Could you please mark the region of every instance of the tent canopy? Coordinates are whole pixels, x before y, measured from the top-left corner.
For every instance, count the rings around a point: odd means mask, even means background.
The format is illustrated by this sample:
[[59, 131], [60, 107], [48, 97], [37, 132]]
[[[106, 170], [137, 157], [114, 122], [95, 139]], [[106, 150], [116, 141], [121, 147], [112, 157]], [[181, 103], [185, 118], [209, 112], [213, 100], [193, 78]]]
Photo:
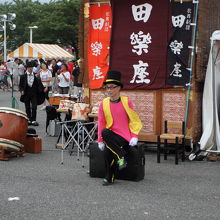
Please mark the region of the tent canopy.
[[69, 53], [59, 46], [55, 44], [41, 44], [25, 43], [14, 51], [9, 54], [8, 57], [9, 58], [22, 58], [20, 59], [27, 58], [33, 58], [40, 59], [38, 58], [49, 59], [54, 59], [52, 58], [59, 59], [72, 59], [75, 57]]
[[203, 127], [203, 132], [202, 136], [200, 140], [200, 148], [204, 150], [220, 150], [220, 130], [219, 126], [220, 106], [220, 76], [219, 78], [220, 70], [220, 43], [219, 45], [220, 37], [220, 30], [213, 32], [211, 39], [211, 46], [208, 64], [207, 68], [205, 81], [203, 95], [202, 119]]
[[218, 40], [220, 40], [220, 30], [216, 30], [218, 31], [214, 31], [211, 37], [211, 41], [213, 44], [213, 41]]

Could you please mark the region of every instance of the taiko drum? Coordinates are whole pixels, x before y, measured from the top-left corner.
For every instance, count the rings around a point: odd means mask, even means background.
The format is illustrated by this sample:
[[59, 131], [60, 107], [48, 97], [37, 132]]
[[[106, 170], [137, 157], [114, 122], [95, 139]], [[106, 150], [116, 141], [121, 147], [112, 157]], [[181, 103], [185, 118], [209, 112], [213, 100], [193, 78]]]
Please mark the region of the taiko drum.
[[23, 143], [25, 139], [28, 127], [28, 119], [26, 113], [22, 111], [16, 109], [4, 107], [0, 107], [0, 138], [4, 138], [7, 139], [21, 143]]

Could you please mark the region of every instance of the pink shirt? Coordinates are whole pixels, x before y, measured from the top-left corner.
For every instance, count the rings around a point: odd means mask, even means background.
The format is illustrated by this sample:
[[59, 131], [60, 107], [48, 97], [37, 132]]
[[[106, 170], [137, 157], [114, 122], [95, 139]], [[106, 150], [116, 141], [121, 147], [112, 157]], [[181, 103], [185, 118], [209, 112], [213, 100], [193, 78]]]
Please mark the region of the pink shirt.
[[[110, 102], [110, 108], [113, 120], [113, 123], [110, 129], [111, 130], [122, 137], [129, 142], [132, 137], [138, 137], [130, 131], [128, 123], [129, 123], [129, 119], [127, 114], [125, 110], [121, 101], [117, 103], [114, 103]], [[99, 107], [98, 118], [98, 142], [103, 142], [101, 135], [101, 131], [106, 127], [106, 122], [103, 109], [103, 102], [101, 102]], [[130, 100], [128, 100], [128, 104], [131, 109], [133, 109], [133, 106]]]

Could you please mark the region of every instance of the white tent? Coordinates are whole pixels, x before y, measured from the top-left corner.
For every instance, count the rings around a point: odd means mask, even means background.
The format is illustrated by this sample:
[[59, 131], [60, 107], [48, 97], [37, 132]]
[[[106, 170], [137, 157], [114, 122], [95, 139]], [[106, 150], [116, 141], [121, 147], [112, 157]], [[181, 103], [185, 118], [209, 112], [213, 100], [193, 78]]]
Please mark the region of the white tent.
[[216, 31], [212, 34], [211, 41], [211, 46], [208, 65], [206, 75], [203, 96], [203, 102], [202, 111], [203, 115], [202, 118], [203, 128], [203, 132], [202, 136], [200, 140], [200, 148], [203, 150], [220, 150], [220, 133], [219, 124], [220, 102], [220, 31]]
[[9, 54], [8, 57], [9, 58], [14, 58], [27, 59], [25, 58], [37, 59], [41, 58], [46, 59], [54, 59], [52, 58], [59, 59], [74, 59], [74, 56], [69, 53], [59, 46], [58, 45], [50, 44], [41, 44], [25, 43], [14, 51]]

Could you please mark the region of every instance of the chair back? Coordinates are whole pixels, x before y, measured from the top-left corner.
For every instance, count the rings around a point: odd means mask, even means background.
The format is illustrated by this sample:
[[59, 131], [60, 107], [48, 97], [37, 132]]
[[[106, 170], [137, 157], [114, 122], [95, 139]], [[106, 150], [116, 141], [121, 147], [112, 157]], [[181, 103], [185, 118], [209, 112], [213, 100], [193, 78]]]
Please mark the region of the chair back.
[[165, 133], [181, 134], [185, 135], [185, 122], [183, 121], [171, 121], [165, 120], [164, 125], [164, 129]]

